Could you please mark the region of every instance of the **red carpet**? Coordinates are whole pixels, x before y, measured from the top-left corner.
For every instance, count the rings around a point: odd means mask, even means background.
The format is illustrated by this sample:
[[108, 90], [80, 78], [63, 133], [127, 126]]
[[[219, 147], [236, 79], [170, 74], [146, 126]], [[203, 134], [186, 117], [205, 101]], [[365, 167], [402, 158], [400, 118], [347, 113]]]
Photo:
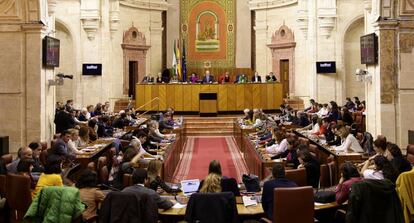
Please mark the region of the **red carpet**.
[[235, 178], [238, 182], [241, 182], [241, 175], [248, 172], [244, 161], [237, 147], [233, 137], [188, 137], [183, 153], [183, 156], [179, 163], [174, 175], [174, 182], [176, 183], [186, 179], [204, 179], [208, 173], [208, 167], [211, 160], [218, 160], [221, 164], [223, 175], [226, 176]]

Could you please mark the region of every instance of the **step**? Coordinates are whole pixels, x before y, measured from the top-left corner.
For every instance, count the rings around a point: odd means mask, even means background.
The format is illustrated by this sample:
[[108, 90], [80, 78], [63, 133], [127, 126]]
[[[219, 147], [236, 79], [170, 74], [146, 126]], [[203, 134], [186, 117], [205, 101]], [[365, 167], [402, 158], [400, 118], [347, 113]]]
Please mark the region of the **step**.
[[186, 128], [187, 133], [188, 132], [199, 131], [234, 131], [234, 129], [232, 128], [227, 128], [219, 127], [215, 128], [207, 127], [208, 128], [201, 126], [197, 127]]
[[224, 127], [233, 127], [234, 125], [234, 123], [188, 123], [184, 122], [184, 126], [187, 127], [196, 127], [201, 126], [210, 127], [214, 128], [223, 126]]
[[184, 122], [187, 123], [192, 123], [190, 124], [197, 123], [222, 123], [227, 124], [225, 123], [231, 124], [229, 123], [234, 123], [234, 120], [213, 120], [215, 119], [207, 120], [188, 120], [184, 119]]
[[196, 131], [186, 132], [186, 135], [189, 136], [194, 136], [207, 135], [209, 136], [214, 135], [221, 136], [226, 135], [226, 136], [235, 134], [232, 132], [234, 131], [223, 131], [225, 130], [219, 131], [211, 131], [207, 130], [203, 131], [201, 130]]

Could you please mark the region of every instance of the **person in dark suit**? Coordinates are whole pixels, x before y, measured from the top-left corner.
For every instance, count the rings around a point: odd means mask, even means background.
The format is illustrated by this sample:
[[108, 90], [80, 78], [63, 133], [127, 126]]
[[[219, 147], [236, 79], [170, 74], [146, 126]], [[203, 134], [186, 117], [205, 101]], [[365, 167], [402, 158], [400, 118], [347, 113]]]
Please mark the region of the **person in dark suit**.
[[319, 184], [320, 172], [320, 164], [318, 160], [306, 149], [305, 149], [298, 152], [298, 157], [300, 164], [297, 169], [301, 168], [305, 168], [306, 169], [307, 181], [308, 185], [313, 187], [314, 188], [318, 188]]
[[170, 81], [170, 76], [171, 78], [170, 71], [169, 69], [165, 69], [162, 73], [161, 80], [163, 83], [169, 83]]
[[214, 76], [210, 74], [210, 72], [208, 69], [205, 73], [205, 75], [202, 82], [205, 83], [213, 83], [214, 81]]
[[252, 77], [251, 82], [254, 83], [261, 83], [261, 77], [258, 73], [257, 70]]
[[267, 75], [266, 76], [266, 82], [273, 82], [277, 81], [277, 79], [273, 72], [271, 72]]
[[62, 110], [55, 114], [54, 124], [55, 122], [56, 128], [56, 133], [60, 133], [68, 129], [74, 128], [76, 124], [73, 116], [72, 115], [72, 111], [71, 111]]
[[144, 193], [149, 195], [157, 205], [159, 209], [168, 209], [172, 207], [174, 205], [175, 201], [171, 201], [161, 197], [153, 190], [145, 187], [144, 185], [149, 183], [148, 175], [146, 170], [144, 169], [135, 169], [133, 172], [132, 176], [133, 186], [126, 187], [126, 188], [122, 190], [122, 192], [137, 193]]
[[275, 188], [292, 187], [297, 187], [297, 184], [294, 182], [285, 178], [285, 169], [283, 165], [279, 164], [275, 164], [272, 169], [272, 175], [273, 179], [265, 182], [263, 187], [262, 200], [262, 206], [265, 213], [268, 219], [273, 219], [273, 206], [274, 190]]
[[69, 153], [68, 149], [67, 144], [71, 138], [71, 132], [68, 130], [66, 130], [62, 132], [60, 138], [57, 139], [55, 143], [54, 141], [52, 148], [48, 150], [48, 158], [54, 156], [52, 157], [56, 157], [60, 159], [62, 157], [67, 158], [71, 158], [71, 156]]

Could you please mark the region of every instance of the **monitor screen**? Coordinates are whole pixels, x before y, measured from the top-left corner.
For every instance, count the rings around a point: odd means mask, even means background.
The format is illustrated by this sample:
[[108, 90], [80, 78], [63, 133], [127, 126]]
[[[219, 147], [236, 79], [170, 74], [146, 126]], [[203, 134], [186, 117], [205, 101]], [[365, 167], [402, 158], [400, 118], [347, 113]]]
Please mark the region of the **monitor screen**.
[[378, 38], [375, 33], [370, 33], [372, 34], [365, 35], [360, 37], [360, 46], [361, 60], [361, 64], [376, 64], [378, 61]]
[[318, 62], [316, 63], [317, 73], [336, 73], [336, 62], [334, 61], [324, 61], [322, 62]]
[[43, 39], [43, 65], [46, 67], [59, 67], [60, 44], [60, 40], [47, 36]]
[[83, 64], [82, 71], [82, 75], [102, 75], [102, 64]]

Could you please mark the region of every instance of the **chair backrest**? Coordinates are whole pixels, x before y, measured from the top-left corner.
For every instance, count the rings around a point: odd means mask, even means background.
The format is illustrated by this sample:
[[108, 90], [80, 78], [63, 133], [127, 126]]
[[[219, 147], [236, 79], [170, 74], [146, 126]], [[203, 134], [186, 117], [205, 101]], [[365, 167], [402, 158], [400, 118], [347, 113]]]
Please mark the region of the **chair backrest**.
[[206, 222], [223, 223], [227, 223], [238, 222], [238, 216], [236, 202], [235, 198], [232, 192], [222, 192], [220, 193], [196, 193], [191, 196], [187, 205], [185, 216], [185, 220], [188, 222]]
[[32, 201], [30, 186], [31, 186], [31, 182], [29, 177], [20, 175], [12, 174], [8, 174], [6, 177], [6, 197], [10, 210], [10, 216], [12, 221], [16, 221], [18, 222], [22, 221], [22, 220]]
[[103, 183], [108, 181], [109, 176], [109, 172], [107, 166], [103, 166], [103, 168], [102, 166], [100, 170], [99, 168], [99, 182]]
[[5, 197], [6, 191], [6, 175], [0, 175], [0, 197]]
[[309, 152], [315, 156], [318, 161], [320, 161], [320, 151], [316, 145], [312, 144], [310, 144], [309, 147]]
[[4, 161], [6, 165], [12, 162], [13, 158], [12, 154], [5, 154], [1, 156], [1, 159], [4, 160]]
[[47, 165], [46, 164], [48, 154], [48, 150], [46, 149], [47, 150], [42, 150], [39, 156], [39, 159], [43, 166]]
[[295, 182], [298, 186], [306, 186], [308, 185], [307, 180], [306, 169], [304, 168], [299, 168], [301, 169], [296, 169], [286, 170], [286, 179], [288, 179]]
[[157, 205], [154, 199], [152, 199], [150, 195], [143, 192], [137, 191], [133, 192], [121, 192], [116, 191], [108, 193], [102, 203], [99, 215], [99, 222], [137, 222], [154, 223], [158, 222], [158, 212]]
[[314, 199], [313, 188], [309, 186], [304, 187], [280, 188], [275, 188], [274, 193], [273, 218], [273, 222], [282, 223], [314, 223]]
[[123, 186], [124, 188], [130, 186], [134, 185], [133, 184], [132, 179], [132, 174], [124, 174], [123, 177]]
[[406, 157], [409, 162], [414, 165], [414, 145], [412, 144], [410, 145], [408, 145], [407, 148], [407, 157]]
[[336, 185], [337, 181], [336, 180], [336, 168], [335, 163], [332, 162], [327, 164], [322, 164], [320, 167], [320, 186], [321, 188], [325, 188], [330, 187]]
[[240, 196], [240, 193], [237, 182], [234, 178], [223, 178], [222, 180], [221, 178], [221, 183], [222, 191], [225, 192], [233, 192], [234, 196]]

